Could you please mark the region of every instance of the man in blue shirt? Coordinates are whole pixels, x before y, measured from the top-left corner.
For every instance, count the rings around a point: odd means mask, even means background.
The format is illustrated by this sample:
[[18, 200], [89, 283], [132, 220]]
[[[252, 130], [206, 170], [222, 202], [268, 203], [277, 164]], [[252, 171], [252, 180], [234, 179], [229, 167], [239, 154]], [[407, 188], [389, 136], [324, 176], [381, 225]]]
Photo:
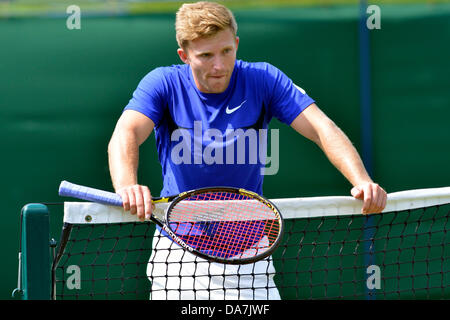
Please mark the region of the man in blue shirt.
[[354, 197], [363, 201], [362, 213], [381, 212], [386, 204], [387, 193], [369, 177], [357, 152], [347, 137], [317, 106], [304, 90], [295, 85], [284, 73], [268, 63], [250, 63], [235, 59], [239, 43], [236, 23], [231, 12], [223, 6], [215, 3], [201, 2], [183, 5], [177, 13], [176, 23], [177, 39], [179, 45], [178, 54], [184, 64], [158, 68], [146, 75], [139, 84], [118, 122], [108, 147], [110, 170], [114, 188], [122, 196], [124, 209], [144, 220], [152, 214], [151, 193], [148, 187], [138, 184], [137, 177], [139, 147], [154, 130], [163, 176], [163, 189], [160, 195], [164, 196], [202, 187], [218, 185], [240, 187], [261, 193], [266, 162], [264, 152], [267, 148], [266, 131], [271, 118], [275, 117], [318, 145], [337, 169], [346, 177], [353, 186], [351, 193]]

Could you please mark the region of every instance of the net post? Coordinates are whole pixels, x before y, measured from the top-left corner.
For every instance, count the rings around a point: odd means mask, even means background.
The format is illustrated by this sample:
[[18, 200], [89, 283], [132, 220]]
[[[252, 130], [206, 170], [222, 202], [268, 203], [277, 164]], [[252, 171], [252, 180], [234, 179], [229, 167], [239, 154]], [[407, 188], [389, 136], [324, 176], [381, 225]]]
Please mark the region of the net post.
[[49, 240], [50, 236], [49, 217], [49, 212], [47, 207], [42, 204], [28, 204], [23, 207], [21, 222], [22, 226], [21, 241], [21, 266], [22, 300], [46, 300], [50, 299], [50, 253]]

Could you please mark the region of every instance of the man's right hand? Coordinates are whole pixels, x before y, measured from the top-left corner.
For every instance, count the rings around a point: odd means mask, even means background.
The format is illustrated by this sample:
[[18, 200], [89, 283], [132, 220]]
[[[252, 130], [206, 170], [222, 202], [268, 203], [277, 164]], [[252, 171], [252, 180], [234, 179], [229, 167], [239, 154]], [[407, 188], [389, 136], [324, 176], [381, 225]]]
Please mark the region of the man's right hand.
[[130, 211], [131, 214], [137, 214], [140, 221], [149, 220], [153, 209], [152, 198], [150, 191], [148, 187], [136, 184], [134, 185], [123, 187], [115, 191], [120, 195], [122, 199], [123, 203], [123, 207], [125, 211]]

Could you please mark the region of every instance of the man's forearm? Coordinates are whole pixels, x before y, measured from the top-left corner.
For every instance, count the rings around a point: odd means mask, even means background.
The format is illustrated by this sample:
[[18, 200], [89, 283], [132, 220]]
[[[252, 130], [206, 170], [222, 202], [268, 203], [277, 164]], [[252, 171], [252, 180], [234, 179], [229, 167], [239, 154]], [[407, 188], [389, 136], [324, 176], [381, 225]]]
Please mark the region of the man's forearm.
[[345, 177], [353, 186], [351, 190], [352, 196], [363, 201], [362, 213], [369, 213], [380, 212], [385, 208], [387, 197], [387, 193], [378, 184], [374, 183], [368, 174], [360, 157], [357, 151], [346, 135], [314, 104], [312, 104], [305, 110], [292, 122], [291, 126], [298, 132], [307, 138], [315, 142], [323, 151], [331, 162]]
[[330, 161], [346, 178], [353, 186], [368, 182], [372, 182], [356, 149], [348, 138], [331, 120], [330, 123], [324, 126], [319, 134], [319, 139], [317, 143], [324, 152]]
[[108, 151], [109, 167], [112, 181], [115, 191], [123, 187], [137, 184], [137, 172], [139, 160], [139, 145], [136, 136], [133, 132], [125, 131], [115, 131], [108, 146]]
[[108, 154], [110, 174], [115, 191], [121, 196], [124, 210], [137, 215], [140, 220], [149, 219], [152, 211], [152, 206], [150, 189], [146, 186], [138, 185], [137, 177], [139, 158], [139, 147], [148, 137], [154, 128], [154, 124], [152, 120], [146, 116], [134, 110], [125, 110], [118, 121], [108, 147]]

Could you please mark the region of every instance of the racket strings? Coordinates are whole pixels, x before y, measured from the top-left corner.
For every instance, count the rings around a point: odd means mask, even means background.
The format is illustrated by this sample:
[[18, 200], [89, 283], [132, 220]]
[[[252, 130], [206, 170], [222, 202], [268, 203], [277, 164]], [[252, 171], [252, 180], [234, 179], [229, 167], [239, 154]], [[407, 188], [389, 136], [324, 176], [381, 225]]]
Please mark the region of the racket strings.
[[173, 207], [168, 222], [173, 232], [189, 245], [203, 254], [228, 259], [239, 259], [250, 258], [262, 254], [271, 248], [278, 236], [280, 228], [280, 224], [277, 214], [263, 202], [245, 195], [229, 192], [209, 192], [192, 196], [179, 202]]

